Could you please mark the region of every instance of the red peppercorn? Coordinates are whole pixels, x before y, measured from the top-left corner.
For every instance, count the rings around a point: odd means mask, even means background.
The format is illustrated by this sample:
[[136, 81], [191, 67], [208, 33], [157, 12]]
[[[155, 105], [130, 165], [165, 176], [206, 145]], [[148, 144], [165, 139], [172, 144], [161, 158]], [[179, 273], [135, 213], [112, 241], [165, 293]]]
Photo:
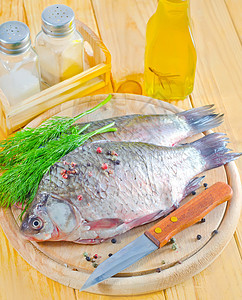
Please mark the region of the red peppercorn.
[[114, 155], [117, 156], [119, 155], [114, 151], [111, 151], [111, 155], [114, 156]]
[[69, 163], [65, 161], [63, 161], [64, 166], [65, 165], [69, 165]]
[[71, 162], [71, 167], [75, 167], [77, 164], [73, 162]]
[[100, 147], [98, 147], [96, 151], [98, 153], [102, 153], [102, 148]]
[[68, 169], [67, 174], [71, 174], [73, 172], [69, 170]]
[[88, 176], [91, 177], [93, 176], [92, 172], [90, 172], [92, 171], [88, 172]]
[[67, 180], [68, 176], [67, 174], [63, 174], [62, 176], [65, 180], [66, 178]]
[[80, 202], [83, 198], [83, 196], [82, 195], [78, 195], [78, 197], [77, 197]]
[[64, 168], [62, 171], [61, 169], [61, 175], [65, 174], [67, 172]]
[[101, 168], [104, 170], [106, 170], [108, 167], [107, 163], [103, 163]]
[[98, 257], [98, 255], [96, 254], [93, 256], [96, 260]]
[[109, 172], [108, 170], [109, 174], [113, 174], [113, 170], [109, 170]]

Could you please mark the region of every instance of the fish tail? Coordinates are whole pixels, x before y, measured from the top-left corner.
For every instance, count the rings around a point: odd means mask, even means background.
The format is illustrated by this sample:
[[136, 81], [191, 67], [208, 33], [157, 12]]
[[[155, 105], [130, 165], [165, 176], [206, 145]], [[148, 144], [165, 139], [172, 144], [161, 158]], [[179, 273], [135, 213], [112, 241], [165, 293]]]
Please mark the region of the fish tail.
[[179, 116], [181, 116], [185, 118], [191, 129], [191, 134], [195, 134], [203, 132], [212, 128], [214, 128], [220, 125], [223, 121], [223, 114], [218, 114], [214, 113], [214, 110], [213, 105], [207, 105], [200, 107], [191, 109], [177, 114]]
[[208, 135], [207, 135], [202, 138], [191, 143], [190, 145], [200, 152], [200, 154], [204, 160], [205, 162], [205, 166], [204, 170], [207, 170], [215, 168], [223, 165], [232, 161], [236, 159], [240, 156], [242, 155], [242, 153], [228, 153], [231, 149], [225, 148], [229, 141], [225, 134], [221, 133], [213, 133]]

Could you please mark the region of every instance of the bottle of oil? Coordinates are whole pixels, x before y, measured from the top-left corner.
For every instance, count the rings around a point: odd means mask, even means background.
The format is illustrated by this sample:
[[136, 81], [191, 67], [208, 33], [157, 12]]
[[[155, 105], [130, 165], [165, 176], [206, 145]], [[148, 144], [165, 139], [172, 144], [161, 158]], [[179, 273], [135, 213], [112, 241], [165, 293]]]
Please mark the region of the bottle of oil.
[[145, 94], [154, 98], [165, 100], [181, 100], [186, 98], [193, 90], [196, 65], [196, 52], [190, 26], [189, 13], [189, 0], [159, 0], [159, 2], [157, 10], [148, 22], [146, 32], [145, 67], [144, 75], [145, 81]]

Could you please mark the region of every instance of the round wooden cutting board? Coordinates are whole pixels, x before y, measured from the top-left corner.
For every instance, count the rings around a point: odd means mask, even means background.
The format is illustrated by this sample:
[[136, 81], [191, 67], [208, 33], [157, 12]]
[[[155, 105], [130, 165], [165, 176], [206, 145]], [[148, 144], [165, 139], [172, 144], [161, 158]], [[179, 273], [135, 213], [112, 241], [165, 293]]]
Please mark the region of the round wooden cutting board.
[[[228, 182], [233, 190], [234, 194], [232, 199], [229, 203], [220, 205], [207, 215], [205, 223], [198, 223], [186, 229], [175, 236], [178, 247], [177, 251], [172, 249], [172, 245], [168, 244], [128, 268], [122, 272], [98, 285], [91, 287], [88, 291], [93, 293], [109, 295], [133, 295], [147, 293], [164, 289], [179, 283], [201, 271], [209, 265], [221, 252], [231, 238], [238, 222], [240, 211], [240, 179], [234, 161], [225, 167], [221, 167], [204, 173], [206, 182], [209, 186], [218, 181]], [[19, 233], [19, 222], [18, 217], [20, 210], [15, 207], [11, 209], [0, 209], [0, 223], [6, 235], [14, 247], [28, 263], [48, 277], [72, 288], [80, 289], [94, 269], [91, 263], [84, 258], [83, 253], [87, 252], [91, 257], [96, 253], [102, 257], [97, 262], [101, 262], [108, 258], [108, 253], [114, 253], [140, 235], [147, 229], [151, 227], [155, 222], [133, 229], [128, 232], [117, 237], [117, 244], [107, 241], [99, 245], [84, 245], [67, 242], [50, 242], [38, 243], [25, 240]], [[99, 110], [81, 120], [83, 122], [130, 114], [171, 114], [181, 111], [176, 107], [167, 103], [143, 96], [127, 94], [114, 94], [112, 100]], [[50, 110], [33, 120], [28, 126], [34, 128], [53, 115], [66, 116], [74, 116], [94, 106], [108, 95], [97, 95], [69, 101]], [[214, 229], [218, 229], [218, 234], [212, 235]], [[189, 140], [197, 139], [203, 135], [198, 135]], [[182, 203], [188, 201], [193, 196], [189, 196]], [[197, 234], [202, 236], [201, 240], [196, 239]], [[199, 194], [205, 188], [201, 187], [198, 191]], [[157, 268], [161, 268], [161, 272], [157, 272]]]

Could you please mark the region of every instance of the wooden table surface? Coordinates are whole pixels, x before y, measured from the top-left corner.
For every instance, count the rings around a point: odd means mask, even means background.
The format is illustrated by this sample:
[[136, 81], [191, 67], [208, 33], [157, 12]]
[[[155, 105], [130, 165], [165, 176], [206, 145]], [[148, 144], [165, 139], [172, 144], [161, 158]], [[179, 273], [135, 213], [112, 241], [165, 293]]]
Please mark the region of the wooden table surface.
[[[208, 104], [215, 104], [217, 112], [225, 113], [225, 121], [218, 129], [222, 132], [226, 132], [231, 141], [231, 149], [242, 152], [242, 124], [241, 120], [242, 112], [241, 98], [242, 94], [242, 53], [241, 49], [242, 29], [242, 6], [241, 0], [191, 0], [191, 11], [193, 31], [198, 57], [197, 71], [194, 91], [187, 100], [172, 103], [185, 109]], [[142, 82], [144, 48], [146, 23], [157, 7], [157, 0], [67, 0], [63, 1], [41, 0], [0, 0], [0, 23], [10, 20], [17, 20], [25, 22], [29, 27], [33, 38], [40, 29], [40, 18], [41, 12], [46, 6], [57, 3], [62, 3], [68, 5], [74, 9], [76, 17], [93, 29], [103, 40], [112, 55], [112, 86], [107, 90], [98, 92], [109, 92], [113, 91], [135, 93], [141, 93], [140, 85], [136, 82]], [[140, 300], [153, 299], [180, 300], [207, 299], [216, 300], [231, 299], [235, 300], [242, 299], [242, 270], [241, 265], [242, 243], [242, 222], [240, 221], [232, 239], [219, 257], [205, 270], [181, 284], [159, 292], [147, 295], [123, 297], [101, 296], [78, 291], [59, 284], [45, 277], [25, 262], [13, 248], [0, 227], [0, 299], [7, 300], [18, 299], [31, 300], [47, 299], [90, 300], [127, 299]], [[242, 158], [236, 162], [241, 174], [242, 172]]]

